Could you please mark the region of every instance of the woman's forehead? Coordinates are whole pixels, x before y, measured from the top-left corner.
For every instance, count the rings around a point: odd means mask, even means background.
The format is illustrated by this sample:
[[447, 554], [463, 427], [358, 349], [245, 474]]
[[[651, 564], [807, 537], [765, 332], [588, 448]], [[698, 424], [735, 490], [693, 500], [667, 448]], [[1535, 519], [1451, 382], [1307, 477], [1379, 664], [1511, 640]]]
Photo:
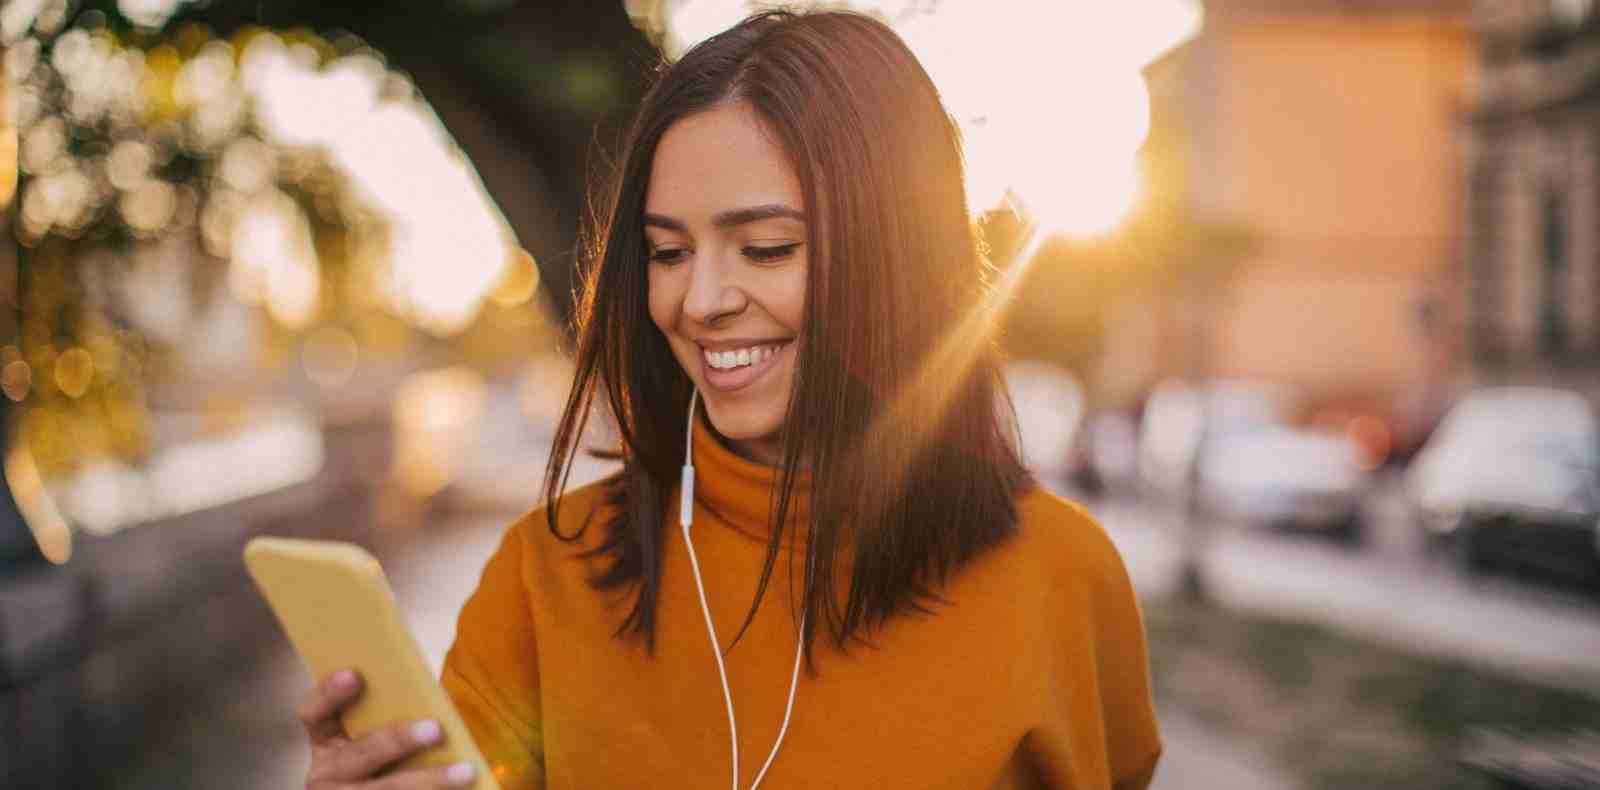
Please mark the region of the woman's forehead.
[[709, 222], [712, 216], [733, 209], [767, 205], [786, 205], [803, 211], [801, 189], [787, 155], [747, 102], [722, 104], [681, 118], [668, 128], [656, 147], [646, 198], [647, 213], [665, 215], [690, 223]]

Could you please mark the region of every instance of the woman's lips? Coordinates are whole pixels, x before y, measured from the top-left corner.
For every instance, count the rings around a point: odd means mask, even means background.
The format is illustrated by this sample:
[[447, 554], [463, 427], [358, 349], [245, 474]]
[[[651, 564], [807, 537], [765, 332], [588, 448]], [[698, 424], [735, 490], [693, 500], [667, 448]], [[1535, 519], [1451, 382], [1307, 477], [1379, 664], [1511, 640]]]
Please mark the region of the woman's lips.
[[764, 375], [790, 353], [793, 341], [785, 341], [774, 352], [762, 360], [738, 367], [724, 369], [714, 368], [706, 359], [703, 349], [701, 355], [701, 367], [702, 379], [710, 388], [720, 392], [732, 392], [745, 388]]

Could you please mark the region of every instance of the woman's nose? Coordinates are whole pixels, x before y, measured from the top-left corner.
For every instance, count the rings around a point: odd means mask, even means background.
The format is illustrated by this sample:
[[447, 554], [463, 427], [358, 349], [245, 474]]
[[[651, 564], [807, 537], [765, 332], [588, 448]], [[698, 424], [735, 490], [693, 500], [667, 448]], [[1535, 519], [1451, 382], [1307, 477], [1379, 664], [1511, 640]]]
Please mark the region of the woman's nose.
[[697, 256], [690, 264], [690, 279], [683, 306], [686, 316], [699, 323], [712, 325], [743, 310], [747, 300], [746, 296], [725, 270], [724, 264], [713, 255]]

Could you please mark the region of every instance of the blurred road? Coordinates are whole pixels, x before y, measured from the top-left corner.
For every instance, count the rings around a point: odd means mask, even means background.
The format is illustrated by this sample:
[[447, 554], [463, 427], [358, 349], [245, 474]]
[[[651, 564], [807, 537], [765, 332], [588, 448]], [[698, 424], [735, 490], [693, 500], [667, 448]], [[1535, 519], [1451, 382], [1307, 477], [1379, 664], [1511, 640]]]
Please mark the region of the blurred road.
[[[1368, 536], [1361, 546], [1346, 546], [1328, 536], [1216, 523], [1205, 524], [1199, 564], [1207, 591], [1221, 606], [1329, 625], [1407, 650], [1462, 660], [1589, 691], [1600, 688], [1600, 597], [1502, 575], [1470, 576], [1439, 546], [1426, 546], [1408, 519], [1394, 478], [1380, 480], [1365, 509]], [[1183, 562], [1185, 519], [1176, 509], [1144, 501], [1115, 500], [1088, 502], [1120, 548], [1142, 596], [1163, 595], [1175, 591]]]
[[[257, 670], [229, 696], [192, 707], [179, 726], [171, 728], [171, 742], [146, 744], [146, 761], [120, 786], [129, 788], [226, 787], [242, 790], [276, 790], [303, 786], [310, 755], [294, 714], [294, 706], [311, 680], [286, 642], [279, 636], [266, 645]], [[394, 536], [371, 548], [382, 560], [397, 599], [431, 666], [437, 671], [454, 633], [456, 616], [511, 517], [473, 515]]]

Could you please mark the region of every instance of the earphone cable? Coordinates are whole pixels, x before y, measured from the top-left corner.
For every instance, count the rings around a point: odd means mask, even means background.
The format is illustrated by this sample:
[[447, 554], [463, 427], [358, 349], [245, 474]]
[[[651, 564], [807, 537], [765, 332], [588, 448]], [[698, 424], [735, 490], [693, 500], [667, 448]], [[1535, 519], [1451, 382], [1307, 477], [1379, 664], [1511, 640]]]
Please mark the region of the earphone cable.
[[[698, 397], [697, 387], [691, 397], [681, 489], [680, 522], [689, 556], [703, 615], [722, 687], [730, 729], [732, 764], [732, 789], [738, 790], [739, 772], [739, 752], [735, 712], [725, 664], [711, 615], [697, 557], [690, 533], [692, 521], [694, 490], [694, 468], [692, 462], [692, 441], [694, 412]], [[788, 729], [796, 696], [798, 677], [803, 655], [803, 643], [809, 604], [802, 612], [795, 659], [783, 721], [771, 752], [752, 783], [751, 790], [756, 790], [774, 761]]]

